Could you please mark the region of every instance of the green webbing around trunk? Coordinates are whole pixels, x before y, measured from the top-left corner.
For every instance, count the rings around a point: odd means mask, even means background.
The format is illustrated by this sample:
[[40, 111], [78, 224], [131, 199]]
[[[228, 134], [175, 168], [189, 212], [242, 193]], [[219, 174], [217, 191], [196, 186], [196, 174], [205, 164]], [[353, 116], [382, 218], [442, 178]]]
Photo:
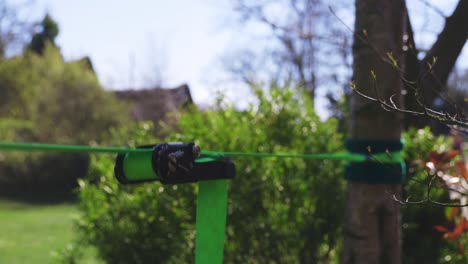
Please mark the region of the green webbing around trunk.
[[227, 194], [228, 180], [212, 180], [208, 181], [203, 181], [199, 182], [199, 188], [197, 200], [196, 227], [195, 264], [221, 264], [223, 261], [224, 248], [225, 232], [227, 208]]

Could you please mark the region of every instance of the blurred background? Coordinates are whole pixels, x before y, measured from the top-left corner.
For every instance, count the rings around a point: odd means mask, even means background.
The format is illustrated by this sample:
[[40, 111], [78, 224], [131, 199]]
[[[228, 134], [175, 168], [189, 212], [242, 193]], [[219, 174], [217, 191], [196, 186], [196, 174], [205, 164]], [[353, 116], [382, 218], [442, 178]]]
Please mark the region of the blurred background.
[[[0, 141], [132, 146], [168, 141], [196, 141], [204, 149], [226, 151], [328, 153], [344, 151], [344, 141], [348, 136], [350, 88], [354, 21], [354, 1], [284, 0], [118, 1], [0, 0]], [[192, 263], [194, 251], [194, 212], [197, 188], [190, 185], [168, 187], [155, 183], [129, 187], [119, 186], [113, 177], [113, 155], [0, 152], [0, 263]], [[342, 223], [344, 216], [344, 162], [325, 160], [240, 160], [236, 161], [239, 176], [231, 183], [225, 251], [225, 263], [338, 263], [342, 247]], [[458, 219], [452, 209], [430, 205], [403, 207], [403, 231], [404, 263], [466, 263], [467, 257], [463, 247], [468, 238], [465, 233], [453, 240], [444, 239], [444, 233], [433, 226], [453, 226]], [[466, 144], [466, 131], [459, 131], [439, 122], [407, 118], [405, 122], [405, 156], [409, 169], [409, 180], [404, 186], [406, 194], [424, 197], [426, 173], [423, 164], [433, 150], [448, 151]], [[461, 0], [432, 1], [417, 0], [406, 3], [413, 32], [405, 32], [404, 41], [415, 40], [406, 46], [416, 60], [423, 61]], [[468, 49], [465, 45], [455, 56], [454, 65], [442, 89], [429, 105], [433, 109], [466, 117], [468, 86]], [[444, 202], [451, 194], [442, 188], [434, 192], [435, 197]], [[461, 24], [451, 34], [463, 34], [465, 25]]]

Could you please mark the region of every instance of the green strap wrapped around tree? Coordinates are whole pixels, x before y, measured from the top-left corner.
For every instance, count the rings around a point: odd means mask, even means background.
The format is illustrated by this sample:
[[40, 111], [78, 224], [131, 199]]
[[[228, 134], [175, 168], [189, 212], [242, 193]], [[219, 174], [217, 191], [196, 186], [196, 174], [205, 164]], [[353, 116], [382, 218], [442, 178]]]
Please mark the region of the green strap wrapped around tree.
[[346, 146], [349, 151], [356, 155], [369, 155], [373, 159], [362, 162], [354, 162], [352, 161], [345, 166], [345, 178], [350, 181], [370, 184], [393, 183], [401, 183], [404, 181], [406, 173], [406, 165], [403, 158], [402, 151], [404, 144], [403, 140], [375, 140], [353, 139], [348, 139], [346, 142]]

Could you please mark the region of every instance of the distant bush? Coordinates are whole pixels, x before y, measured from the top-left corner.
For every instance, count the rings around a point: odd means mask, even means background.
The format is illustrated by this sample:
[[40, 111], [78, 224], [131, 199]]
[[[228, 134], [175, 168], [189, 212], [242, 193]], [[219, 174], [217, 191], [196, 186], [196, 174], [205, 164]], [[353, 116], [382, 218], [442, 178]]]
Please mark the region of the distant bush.
[[126, 107], [114, 98], [113, 94], [105, 91], [100, 85], [95, 74], [84, 61], [68, 62], [64, 61], [58, 49], [47, 44], [42, 55], [38, 55], [32, 52], [25, 52], [23, 55], [0, 61], [0, 113], [0, 119], [19, 120], [27, 120], [32, 126], [35, 132], [33, 140], [44, 142], [51, 141], [66, 143], [87, 143], [92, 140], [101, 141], [111, 127], [123, 125], [128, 120]]
[[58, 202], [66, 199], [75, 198], [73, 191], [77, 186], [77, 179], [85, 177], [89, 164], [89, 156], [85, 154], [73, 154], [69, 153], [65, 154], [61, 153], [57, 154], [46, 154], [36, 153], [25, 155], [17, 154], [10, 157], [11, 153], [7, 153], [8, 158], [6, 162], [0, 162], [0, 169], [1, 173], [0, 180], [0, 195], [12, 198], [31, 200], [35, 202]]
[[[126, 107], [114, 98], [112, 93], [106, 92], [100, 85], [96, 76], [85, 62], [81, 61], [73, 62], [64, 62], [59, 50], [51, 45], [46, 45], [41, 56], [29, 50], [21, 55], [0, 61], [0, 140], [34, 142], [84, 144], [103, 141], [110, 128], [124, 125], [128, 119]], [[89, 158], [87, 156], [72, 154], [65, 155], [57, 154], [30, 154], [9, 152], [4, 154], [0, 154], [0, 195], [27, 193], [35, 193], [49, 195], [68, 193], [76, 186], [76, 179], [85, 175]]]
[[[228, 217], [224, 263], [313, 263], [337, 261], [343, 211], [344, 180], [342, 180], [343, 162], [326, 160], [299, 160], [271, 158], [265, 159], [235, 159], [238, 173], [236, 178], [230, 183]], [[87, 242], [98, 247], [101, 256], [109, 263], [189, 263], [193, 261], [195, 231], [194, 226], [196, 185], [163, 186], [159, 182], [134, 186], [119, 186], [113, 176], [114, 158], [101, 156], [92, 158], [90, 178], [80, 182], [81, 190], [80, 194], [83, 216], [79, 222], [81, 233]], [[336, 131], [337, 122], [333, 120], [322, 122], [313, 110], [312, 104], [307, 97], [294, 94], [292, 90], [273, 89], [267, 93], [257, 90], [256, 94], [259, 104], [244, 111], [237, 111], [232, 107], [219, 105], [217, 109], [202, 112], [193, 110], [182, 115], [178, 127], [178, 132], [170, 135], [167, 141], [196, 141], [204, 150], [273, 152], [314, 153], [342, 151], [343, 138]], [[114, 131], [115, 143], [134, 145], [158, 142], [152, 136], [148, 127], [138, 127], [133, 130]]]

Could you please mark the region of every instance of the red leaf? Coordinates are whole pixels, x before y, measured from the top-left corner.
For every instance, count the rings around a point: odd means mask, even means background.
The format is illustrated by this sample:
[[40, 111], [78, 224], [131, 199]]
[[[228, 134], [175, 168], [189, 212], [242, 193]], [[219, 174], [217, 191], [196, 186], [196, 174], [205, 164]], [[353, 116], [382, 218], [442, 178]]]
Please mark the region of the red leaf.
[[450, 240], [459, 238], [462, 234], [466, 228], [468, 224], [467, 220], [463, 217], [462, 216], [459, 221], [453, 232], [446, 233], [444, 236], [444, 238]]
[[428, 160], [429, 161], [433, 163], [435, 165], [439, 163], [442, 158], [442, 154], [437, 153], [435, 150], [432, 150], [429, 155]]
[[464, 226], [464, 230], [467, 231], [468, 229], [468, 219], [464, 218], [466, 217], [461, 217], [465, 220], [463, 220]]
[[468, 228], [468, 222], [465, 217], [461, 217], [459, 220], [458, 224], [455, 229], [455, 231], [464, 231], [467, 226]]
[[449, 161], [458, 155], [460, 151], [458, 150], [452, 150], [449, 152], [444, 152], [442, 153], [443, 157], [442, 155], [442, 160], [443, 162], [447, 162]]
[[449, 230], [445, 227], [440, 225], [437, 225], [433, 227], [437, 230], [437, 231], [445, 233], [449, 233], [451, 231]]
[[454, 218], [454, 217], [458, 215], [460, 211], [460, 208], [458, 207], [455, 207], [451, 208], [450, 214], [448, 218], [448, 220], [452, 221]]
[[439, 167], [441, 163], [442, 165], [447, 163], [451, 160], [458, 155], [459, 155], [460, 151], [458, 150], [452, 150], [448, 152], [444, 152], [438, 153], [437, 151], [433, 150], [432, 150], [427, 160], [428, 161], [433, 163], [435, 167]]
[[468, 179], [468, 170], [466, 166], [465, 162], [460, 160], [461, 161], [456, 162], [457, 172], [461, 175], [459, 176], [466, 178], [464, 179]]
[[460, 241], [458, 246], [459, 254], [463, 255], [465, 250], [464, 249], [464, 244], [461, 242]]
[[449, 240], [455, 240], [461, 236], [461, 232], [452, 231], [454, 232], [445, 233], [443, 237], [444, 239]]

